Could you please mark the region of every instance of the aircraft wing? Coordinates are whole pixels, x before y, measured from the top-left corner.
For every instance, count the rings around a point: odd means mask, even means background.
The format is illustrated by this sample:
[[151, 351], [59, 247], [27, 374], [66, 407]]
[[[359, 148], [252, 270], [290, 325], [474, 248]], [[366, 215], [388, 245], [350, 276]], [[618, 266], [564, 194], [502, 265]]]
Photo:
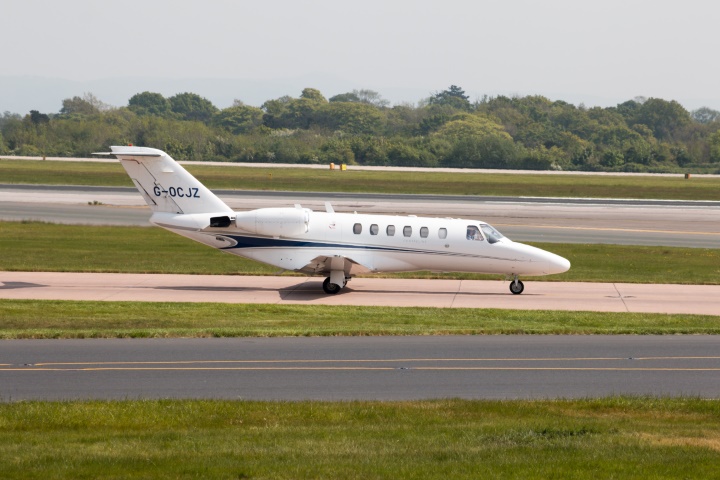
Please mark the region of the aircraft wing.
[[354, 276], [360, 274], [365, 274], [372, 273], [372, 268], [350, 258], [342, 256], [328, 256], [322, 255], [316, 257], [303, 267], [297, 270], [304, 273], [314, 275], [330, 275], [332, 270], [344, 270], [348, 276]]

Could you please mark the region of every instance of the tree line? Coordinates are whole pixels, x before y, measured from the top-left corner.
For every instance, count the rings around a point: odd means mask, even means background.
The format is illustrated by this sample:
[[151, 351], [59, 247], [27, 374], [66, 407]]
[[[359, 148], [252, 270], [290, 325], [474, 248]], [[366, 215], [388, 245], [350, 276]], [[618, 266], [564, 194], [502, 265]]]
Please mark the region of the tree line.
[[64, 99], [59, 113], [49, 114], [34, 110], [23, 116], [6, 112], [0, 119], [0, 155], [84, 157], [113, 145], [131, 144], [161, 148], [177, 159], [214, 161], [300, 163], [340, 163], [370, 165], [515, 169], [653, 172], [720, 172], [720, 112], [706, 107], [690, 112], [676, 101], [638, 97], [609, 108], [577, 106], [559, 100], [553, 101], [542, 96], [487, 97], [471, 102], [461, 87], [453, 85], [417, 103], [392, 105], [373, 90], [355, 90], [326, 99], [319, 90], [306, 87], [298, 97], [285, 96], [267, 101], [259, 108], [236, 100], [231, 107], [219, 109], [208, 100], [194, 93], [181, 93], [167, 98], [158, 93], [144, 92], [131, 96], [126, 107], [110, 107], [91, 94]]

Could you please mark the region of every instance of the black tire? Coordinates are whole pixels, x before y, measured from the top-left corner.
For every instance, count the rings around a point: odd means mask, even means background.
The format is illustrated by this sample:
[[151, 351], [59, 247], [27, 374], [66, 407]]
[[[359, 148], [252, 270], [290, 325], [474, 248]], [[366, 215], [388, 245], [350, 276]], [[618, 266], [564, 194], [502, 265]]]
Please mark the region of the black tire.
[[330, 279], [329, 277], [324, 280], [324, 281], [322, 286], [325, 293], [330, 294], [334, 294], [332, 295], [339, 293], [342, 288], [342, 287], [336, 284], [332, 283], [330, 283]]
[[521, 294], [524, 290], [524, 285], [522, 281], [518, 280], [517, 281], [511, 281], [510, 286], [510, 290], [512, 294]]

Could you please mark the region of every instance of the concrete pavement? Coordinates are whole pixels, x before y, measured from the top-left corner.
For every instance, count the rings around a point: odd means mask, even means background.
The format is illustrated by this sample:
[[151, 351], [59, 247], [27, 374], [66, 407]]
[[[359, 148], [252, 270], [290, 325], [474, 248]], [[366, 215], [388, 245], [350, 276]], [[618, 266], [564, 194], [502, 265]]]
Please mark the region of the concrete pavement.
[[507, 281], [354, 278], [339, 295], [325, 295], [321, 289], [321, 277], [267, 276], [228, 276], [42, 272], [0, 272], [0, 298], [13, 299], [198, 302], [384, 306], [462, 308], [493, 308], [506, 309], [664, 313], [720, 315], [720, 285], [692, 285], [542, 282], [525, 279], [525, 292], [519, 296], [510, 294]]

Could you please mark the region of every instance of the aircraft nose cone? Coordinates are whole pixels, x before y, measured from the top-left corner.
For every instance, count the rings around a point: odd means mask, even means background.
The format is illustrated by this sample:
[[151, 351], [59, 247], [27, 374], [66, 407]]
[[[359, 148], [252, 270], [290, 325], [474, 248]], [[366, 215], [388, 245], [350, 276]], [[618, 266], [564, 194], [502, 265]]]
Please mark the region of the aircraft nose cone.
[[563, 257], [553, 254], [551, 258], [548, 261], [548, 274], [556, 274], [563, 273], [569, 270], [571, 265], [569, 261]]

